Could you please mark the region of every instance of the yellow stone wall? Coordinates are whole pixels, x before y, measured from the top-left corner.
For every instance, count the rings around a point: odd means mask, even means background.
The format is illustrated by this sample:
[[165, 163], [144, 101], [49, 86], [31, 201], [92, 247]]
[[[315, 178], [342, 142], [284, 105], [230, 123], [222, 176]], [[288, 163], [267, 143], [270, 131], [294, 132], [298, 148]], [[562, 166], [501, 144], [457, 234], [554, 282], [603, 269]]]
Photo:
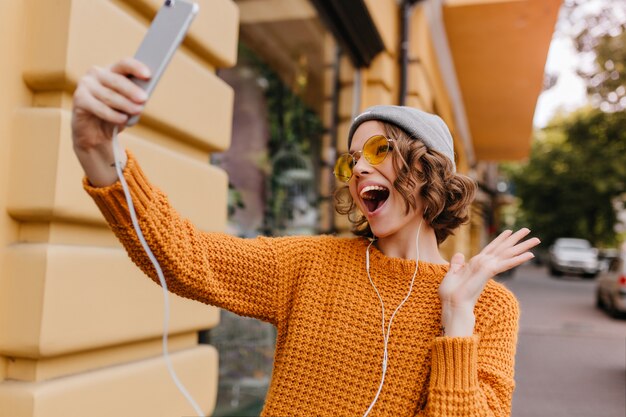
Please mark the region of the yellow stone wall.
[[[0, 350], [0, 417], [145, 416], [193, 415], [193, 411], [171, 381], [160, 354], [163, 313], [162, 291], [133, 265], [106, 226], [94, 204], [81, 188], [82, 172], [71, 149], [71, 95], [79, 78], [93, 65], [106, 66], [125, 56], [132, 56], [162, 0], [25, 0], [0, 2], [1, 49], [4, 57], [0, 79]], [[215, 69], [235, 65], [238, 35], [238, 9], [231, 0], [198, 0], [200, 12], [148, 105], [139, 125], [121, 134], [122, 142], [135, 153], [150, 178], [169, 195], [174, 206], [203, 230], [222, 230], [226, 224], [227, 177], [224, 172], [207, 164], [209, 153], [229, 147], [231, 130], [233, 91], [215, 75]], [[217, 391], [217, 352], [212, 346], [198, 345], [196, 331], [217, 326], [219, 317], [217, 309], [172, 296], [170, 355], [180, 378], [208, 415], [213, 410]]]
[[[417, 3], [410, 16], [409, 63], [407, 78], [407, 90], [406, 105], [439, 114], [447, 123], [455, 139], [455, 152], [457, 156], [457, 168], [460, 173], [468, 174], [469, 169], [462, 143], [458, 133], [453, 115], [453, 105], [443, 79], [434, 49], [431, 28], [425, 13], [424, 6]], [[400, 83], [399, 51], [400, 13], [398, 3], [394, 0], [366, 0], [365, 2], [384, 43], [385, 50], [376, 56], [369, 68], [361, 69], [361, 100], [358, 111], [377, 104], [398, 104]], [[355, 83], [355, 69], [345, 55], [341, 60], [340, 75], [339, 110], [339, 121], [337, 139], [337, 155], [347, 151], [347, 137], [352, 118], [353, 102]], [[440, 249], [448, 259], [454, 252], [459, 251], [467, 255], [475, 254], [478, 247], [475, 242], [482, 241], [477, 235], [481, 234], [482, 218], [474, 215], [471, 223], [460, 228], [455, 235], [446, 240]], [[331, 126], [332, 82], [335, 43], [328, 39], [326, 45], [325, 64], [325, 97], [323, 119], [325, 126]], [[335, 226], [339, 233], [348, 234], [351, 226], [345, 216], [335, 215]], [[328, 210], [325, 206], [322, 212], [322, 224], [329, 224], [327, 217]], [[331, 188], [329, 184], [321, 189], [322, 195], [327, 195]], [[334, 161], [327, 161], [331, 171]], [[330, 138], [326, 136], [323, 143], [330, 143]]]

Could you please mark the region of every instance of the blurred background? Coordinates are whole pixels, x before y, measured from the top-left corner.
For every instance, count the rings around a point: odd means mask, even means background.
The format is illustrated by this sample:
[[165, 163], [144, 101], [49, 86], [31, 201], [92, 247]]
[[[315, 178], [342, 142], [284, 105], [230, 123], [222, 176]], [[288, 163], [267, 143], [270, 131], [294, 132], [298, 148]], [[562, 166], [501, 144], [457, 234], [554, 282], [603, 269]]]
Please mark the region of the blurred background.
[[[533, 262], [496, 278], [518, 295], [522, 309], [513, 416], [623, 417], [626, 413], [626, 48], [626, 1], [616, 0], [200, 0], [201, 11], [137, 125], [122, 134], [125, 144], [137, 155], [150, 179], [167, 193], [176, 208], [204, 231], [224, 231], [242, 237], [329, 233], [349, 236], [350, 222], [333, 211], [335, 183], [332, 171], [336, 155], [347, 151], [347, 134], [352, 118], [371, 104], [405, 104], [441, 115], [454, 135], [458, 170], [476, 180], [480, 190], [472, 208], [471, 221], [441, 246], [446, 257], [459, 250], [470, 257], [504, 228], [530, 227], [542, 241]], [[161, 2], [157, 0], [0, 1], [0, 44], [6, 58], [0, 78], [0, 136], [1, 140], [0, 231], [3, 247], [0, 274], [0, 417], [98, 415], [189, 415], [193, 413], [167, 376], [160, 358], [162, 295], [129, 261], [80, 185], [81, 171], [71, 152], [69, 121], [72, 94], [78, 78], [93, 65], [107, 65], [134, 52]], [[171, 352], [179, 375], [210, 416], [258, 416], [271, 376], [275, 333], [272, 326], [172, 296]]]

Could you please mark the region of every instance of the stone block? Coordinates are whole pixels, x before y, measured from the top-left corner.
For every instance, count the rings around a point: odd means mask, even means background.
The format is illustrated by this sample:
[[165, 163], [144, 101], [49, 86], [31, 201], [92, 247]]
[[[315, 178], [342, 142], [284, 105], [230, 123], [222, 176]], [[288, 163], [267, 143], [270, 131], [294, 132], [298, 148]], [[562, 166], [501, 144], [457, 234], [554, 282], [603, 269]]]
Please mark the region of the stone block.
[[[10, 180], [7, 210], [10, 215], [18, 220], [43, 222], [59, 220], [92, 224], [104, 224], [104, 220], [93, 202], [82, 188], [82, 170], [73, 152], [70, 141], [71, 136], [70, 115], [61, 109], [22, 109], [16, 113], [11, 154]], [[169, 195], [172, 205], [202, 230], [222, 230], [226, 222], [227, 212], [227, 176], [222, 170], [164, 147], [128, 133], [122, 133], [119, 141], [133, 151], [150, 179]]]
[[[0, 355], [27, 358], [49, 357], [155, 338], [161, 336], [163, 329], [163, 290], [143, 274], [131, 261], [123, 249], [61, 245], [32, 244], [14, 244], [3, 251], [0, 275]], [[214, 327], [219, 321], [218, 309], [170, 294], [171, 308], [170, 333], [177, 334]]]
[[[133, 56], [147, 28], [147, 22], [138, 20], [112, 2], [99, 0], [65, 0], [61, 2], [36, 1], [29, 7], [27, 16], [29, 39], [23, 75], [25, 82], [33, 91], [72, 90], [80, 78], [94, 65], [107, 66], [126, 56]], [[177, 51], [150, 99], [140, 120], [177, 138], [207, 151], [227, 149], [230, 143], [234, 94], [232, 89], [215, 75], [213, 65], [201, 60], [183, 48]]]
[[[195, 415], [194, 410], [178, 390], [168, 374], [165, 363], [161, 357], [131, 363], [124, 366], [117, 366], [37, 383], [31, 383], [16, 381], [6, 381], [0, 384], [0, 417], [75, 417], [146, 416], [163, 417]], [[211, 415], [215, 407], [218, 377], [218, 360], [216, 350], [209, 346], [200, 346], [170, 355], [175, 370], [180, 379], [206, 415]]]

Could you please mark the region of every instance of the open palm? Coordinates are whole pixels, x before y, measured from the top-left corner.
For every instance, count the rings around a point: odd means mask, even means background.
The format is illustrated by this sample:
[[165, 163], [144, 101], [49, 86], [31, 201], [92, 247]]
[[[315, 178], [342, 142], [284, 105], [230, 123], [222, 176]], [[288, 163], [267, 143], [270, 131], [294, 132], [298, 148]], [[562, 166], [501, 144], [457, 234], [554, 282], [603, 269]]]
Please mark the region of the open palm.
[[449, 271], [444, 278], [439, 288], [439, 295], [443, 305], [455, 308], [473, 309], [488, 280], [498, 274], [515, 267], [535, 257], [529, 250], [540, 243], [539, 239], [533, 238], [521, 242], [531, 231], [525, 227], [514, 233], [509, 230], [503, 232], [489, 244], [477, 255], [473, 257], [466, 264], [463, 254], [457, 253], [452, 257]]

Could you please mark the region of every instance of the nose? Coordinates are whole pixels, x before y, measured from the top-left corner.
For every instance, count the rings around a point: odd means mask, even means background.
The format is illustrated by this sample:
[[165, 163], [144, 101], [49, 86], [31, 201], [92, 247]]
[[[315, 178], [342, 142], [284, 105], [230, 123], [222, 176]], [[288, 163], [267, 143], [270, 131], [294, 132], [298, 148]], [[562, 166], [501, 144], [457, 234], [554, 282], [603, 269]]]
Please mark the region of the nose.
[[367, 162], [366, 158], [363, 158], [362, 155], [355, 155], [356, 162], [353, 168], [353, 175], [360, 176], [371, 173], [371, 165]]

